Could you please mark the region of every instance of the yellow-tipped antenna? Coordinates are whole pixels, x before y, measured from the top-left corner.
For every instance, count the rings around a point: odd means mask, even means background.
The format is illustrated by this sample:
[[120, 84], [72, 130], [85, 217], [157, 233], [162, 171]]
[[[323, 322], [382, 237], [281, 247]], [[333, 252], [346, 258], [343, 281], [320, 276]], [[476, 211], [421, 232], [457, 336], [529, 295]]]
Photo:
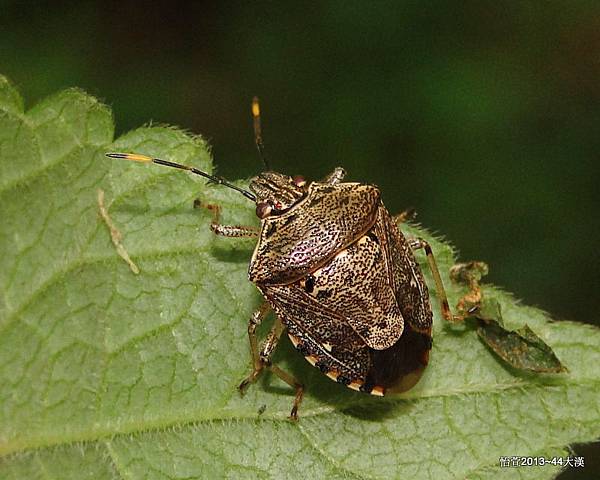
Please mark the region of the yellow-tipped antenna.
[[247, 198], [255, 202], [256, 200], [256, 196], [250, 192], [230, 183], [221, 177], [215, 176], [202, 171], [194, 167], [168, 161], [139, 154], [123, 153], [106, 153], [106, 156], [112, 158], [116, 158], [145, 163], [153, 163], [188, 171], [206, 178], [211, 182], [226, 186], [243, 194]]
[[255, 142], [260, 156], [267, 170], [270, 168], [264, 152], [264, 146], [262, 138], [261, 124], [260, 113], [260, 106], [258, 97], [254, 95], [252, 102], [252, 111], [254, 132], [255, 138]]

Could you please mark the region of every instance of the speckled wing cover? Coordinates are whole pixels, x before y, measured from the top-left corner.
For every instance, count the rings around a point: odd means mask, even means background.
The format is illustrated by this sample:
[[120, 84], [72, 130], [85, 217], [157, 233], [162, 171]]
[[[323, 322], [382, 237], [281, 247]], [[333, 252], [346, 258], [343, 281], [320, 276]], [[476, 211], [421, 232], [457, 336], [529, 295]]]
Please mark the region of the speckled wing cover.
[[375, 186], [352, 183], [329, 184], [311, 183], [306, 198], [286, 213], [264, 219], [260, 237], [249, 268], [249, 279], [255, 283], [281, 284], [291, 282], [307, 274], [320, 264], [351, 243], [372, 226], [376, 218], [380, 195], [379, 190]]
[[[308, 275], [290, 284], [282, 285], [259, 285], [288, 330], [293, 342], [307, 358], [329, 376], [353, 388], [370, 391], [377, 385], [391, 386], [400, 376], [418, 369], [427, 359], [414, 359], [407, 341], [416, 342], [415, 347], [428, 350], [430, 344], [415, 329], [430, 334], [431, 318], [427, 289], [409, 246], [382, 204], [378, 202], [377, 216], [372, 227], [348, 246], [339, 250], [327, 261]], [[410, 322], [409, 329], [403, 342], [399, 341], [405, 328], [405, 321]], [[379, 372], [372, 372], [376, 363]]]
[[433, 317], [430, 302], [428, 289], [419, 266], [415, 259], [412, 249], [385, 207], [381, 205], [379, 209], [379, 219], [375, 227], [376, 235], [386, 239], [382, 246], [387, 264], [387, 268], [398, 305], [406, 322], [417, 331], [430, 335]]

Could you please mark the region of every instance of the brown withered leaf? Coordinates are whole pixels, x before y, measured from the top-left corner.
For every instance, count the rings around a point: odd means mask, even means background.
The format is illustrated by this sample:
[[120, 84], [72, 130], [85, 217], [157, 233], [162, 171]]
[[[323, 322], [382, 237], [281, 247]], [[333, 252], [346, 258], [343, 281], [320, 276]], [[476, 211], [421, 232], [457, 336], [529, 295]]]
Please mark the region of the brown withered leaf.
[[480, 284], [481, 278], [488, 274], [489, 268], [484, 262], [472, 261], [454, 265], [450, 270], [451, 279], [456, 283], [468, 285], [469, 290], [458, 302], [456, 306], [459, 315], [455, 318], [463, 318], [474, 317], [477, 321], [477, 333], [484, 343], [503, 360], [514, 368], [539, 373], [560, 373], [566, 370], [552, 350], [527, 324], [516, 330], [506, 328], [503, 320], [500, 303], [495, 298], [486, 298]]
[[559, 373], [567, 371], [552, 350], [527, 324], [516, 330], [505, 329], [502, 318], [500, 305], [496, 300], [490, 299], [483, 302], [485, 306], [475, 315], [478, 321], [477, 332], [482, 341], [499, 357], [513, 367], [522, 370], [526, 370], [538, 373]]

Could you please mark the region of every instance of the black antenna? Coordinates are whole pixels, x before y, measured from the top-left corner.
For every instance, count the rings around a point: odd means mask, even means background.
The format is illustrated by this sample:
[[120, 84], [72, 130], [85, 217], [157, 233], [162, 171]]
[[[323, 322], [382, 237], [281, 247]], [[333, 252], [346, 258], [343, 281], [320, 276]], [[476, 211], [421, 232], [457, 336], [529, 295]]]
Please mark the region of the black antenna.
[[185, 170], [209, 179], [211, 182], [225, 186], [241, 193], [247, 198], [256, 203], [256, 196], [250, 192], [234, 185], [230, 183], [221, 177], [214, 176], [193, 167], [172, 162], [139, 154], [117, 153], [107, 153], [106, 157], [116, 158], [146, 163], [151, 162], [157, 164], [175, 168]]
[[254, 127], [255, 142], [260, 156], [266, 169], [270, 171], [270, 167], [264, 152], [264, 144], [263, 144], [261, 127], [260, 110], [259, 100], [257, 96], [254, 96], [252, 102], [253, 127]]

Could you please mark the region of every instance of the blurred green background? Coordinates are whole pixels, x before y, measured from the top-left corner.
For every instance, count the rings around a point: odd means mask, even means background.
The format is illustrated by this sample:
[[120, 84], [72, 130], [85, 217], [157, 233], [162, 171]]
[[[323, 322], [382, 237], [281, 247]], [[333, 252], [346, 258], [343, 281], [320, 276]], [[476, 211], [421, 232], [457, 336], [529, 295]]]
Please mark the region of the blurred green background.
[[462, 259], [484, 259], [491, 265], [490, 281], [503, 286], [530, 304], [538, 305], [558, 317], [598, 324], [600, 305], [598, 290], [599, 174], [600, 132], [600, 2], [505, 2], [501, 1], [433, 2], [376, 2], [366, 8], [359, 2], [323, 2], [309, 6], [301, 2], [181, 4], [154, 2], [143, 7], [134, 2], [69, 2], [47, 10], [36, 3], [4, 2], [0, 28], [0, 70], [17, 84], [29, 105], [66, 86], [80, 86], [113, 107], [119, 134], [151, 120], [178, 125], [209, 138], [220, 174], [233, 178], [249, 177], [263, 168], [254, 150], [249, 103], [255, 93], [262, 98], [265, 142], [274, 169], [318, 179], [339, 164], [349, 170], [350, 178], [379, 185], [391, 212], [414, 205], [424, 226], [444, 235], [460, 249]]
[[274, 169], [318, 179], [340, 164], [347, 169], [351, 180], [378, 184], [392, 213], [414, 205], [424, 226], [443, 235], [459, 248], [463, 260], [482, 259], [490, 264], [489, 281], [502, 286], [527, 302], [549, 311], [557, 318], [599, 324], [600, 217], [598, 211], [600, 132], [600, 1], [564, 2], [446, 1], [338, 2], [193, 3], [155, 2], [144, 5], [130, 1], [64, 2], [47, 9], [36, 2], [0, 2], [0, 71], [14, 81], [30, 106], [47, 95], [69, 86], [79, 86], [113, 106], [118, 134], [151, 121], [178, 125], [210, 139], [219, 173], [233, 179], [255, 175], [262, 167], [254, 148], [249, 103], [255, 93], [262, 99], [264, 136]]

